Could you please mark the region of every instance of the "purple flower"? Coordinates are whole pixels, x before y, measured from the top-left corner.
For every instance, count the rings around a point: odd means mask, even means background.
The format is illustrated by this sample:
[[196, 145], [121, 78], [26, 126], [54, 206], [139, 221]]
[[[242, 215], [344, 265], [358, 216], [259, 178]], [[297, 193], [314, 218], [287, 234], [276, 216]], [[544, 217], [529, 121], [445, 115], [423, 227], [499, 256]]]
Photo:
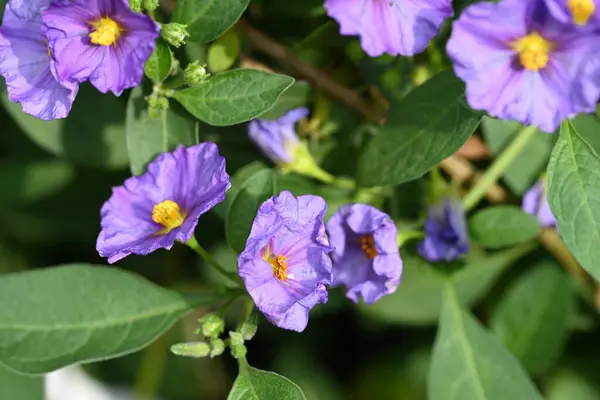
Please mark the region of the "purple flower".
[[240, 255], [238, 261], [238, 272], [259, 310], [277, 327], [301, 332], [307, 327], [309, 310], [318, 303], [326, 303], [328, 298], [326, 286], [332, 283], [332, 265], [329, 254], [333, 249], [329, 244], [323, 221], [327, 206], [322, 198], [310, 195], [295, 197], [288, 191], [284, 191], [277, 197], [273, 196], [261, 205], [252, 226], [245, 250]]
[[429, 261], [435, 262], [440, 261], [452, 261], [468, 253], [469, 249], [469, 242], [464, 209], [460, 200], [448, 197], [444, 197], [436, 204], [429, 207], [428, 213], [424, 228], [425, 234], [425, 239], [418, 246], [418, 253], [424, 258]]
[[356, 303], [361, 295], [367, 304], [372, 304], [384, 296], [393, 293], [399, 285], [402, 271], [402, 261], [399, 253], [397, 241], [398, 231], [393, 221], [388, 215], [369, 205], [359, 204], [342, 206], [327, 224], [327, 230], [330, 236], [331, 243], [335, 248], [333, 255], [333, 286], [343, 285], [348, 289], [347, 297]]
[[249, 123], [248, 130], [250, 139], [255, 142], [265, 155], [276, 164], [280, 165], [291, 164], [294, 160], [296, 150], [300, 147], [301, 143], [295, 129], [295, 124], [302, 119], [308, 116], [309, 112], [308, 108], [299, 108], [290, 111], [277, 120], [254, 120]]
[[109, 263], [113, 263], [131, 254], [146, 255], [160, 248], [170, 249], [176, 240], [186, 242], [191, 238], [200, 216], [222, 201], [230, 185], [229, 177], [225, 170], [225, 159], [219, 155], [217, 146], [213, 143], [202, 143], [188, 148], [180, 146], [172, 153], [163, 153], [148, 165], [147, 171], [144, 175], [128, 178], [122, 186], [113, 188], [112, 196], [103, 206], [101, 212], [101, 224], [102, 228], [97, 241], [97, 249], [100, 255], [108, 258]]
[[148, 16], [131, 11], [127, 0], [74, 0], [60, 4], [53, 4], [42, 14], [43, 26], [53, 57], [57, 62], [57, 73], [60, 78], [82, 82], [88, 79], [99, 90], [104, 93], [111, 91], [119, 96], [124, 89], [139, 85], [142, 79], [144, 64], [155, 48], [155, 42], [159, 35], [159, 29], [156, 23]]
[[78, 83], [64, 80], [58, 80], [55, 70], [55, 65], [50, 55], [46, 40], [42, 32], [41, 19], [42, 11], [50, 5], [50, 0], [10, 0], [6, 6], [0, 31], [0, 73], [6, 80], [8, 96], [11, 101], [21, 103], [24, 112], [44, 120], [63, 118], [68, 115], [78, 90]]
[[594, 111], [600, 92], [600, 84], [597, 80], [600, 63], [588, 63], [588, 59], [597, 53], [599, 35], [590, 30], [583, 31], [574, 25], [561, 24], [552, 17], [541, 0], [503, 0], [497, 3], [480, 2], [467, 7], [454, 25], [452, 34], [447, 46], [447, 51], [454, 64], [455, 73], [466, 83], [466, 96], [471, 108], [485, 110], [492, 115], [502, 119], [513, 119], [525, 124], [534, 125], [547, 132], [553, 132], [563, 119], [571, 117], [580, 112]]
[[553, 16], [560, 21], [564, 23], [573, 23], [580, 26], [586, 26], [589, 22], [600, 23], [600, 0], [544, 0], [547, 6]]
[[360, 35], [362, 48], [369, 56], [374, 57], [384, 54], [410, 56], [421, 52], [426, 49], [430, 40], [438, 34], [440, 27], [445, 19], [453, 15], [451, 0], [326, 0], [325, 7], [329, 16], [333, 18], [339, 23], [341, 35]]
[[546, 189], [544, 180], [540, 180], [526, 192], [523, 198], [522, 208], [524, 212], [536, 216], [543, 227], [556, 227], [556, 221], [549, 206], [546, 194]]

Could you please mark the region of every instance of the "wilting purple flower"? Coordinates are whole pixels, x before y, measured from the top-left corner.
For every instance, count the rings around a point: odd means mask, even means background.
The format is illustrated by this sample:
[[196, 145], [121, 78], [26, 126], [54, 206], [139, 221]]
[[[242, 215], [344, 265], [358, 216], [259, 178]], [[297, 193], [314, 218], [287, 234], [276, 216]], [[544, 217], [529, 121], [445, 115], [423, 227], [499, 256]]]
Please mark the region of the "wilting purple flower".
[[24, 112], [44, 120], [63, 118], [67, 116], [70, 110], [78, 89], [78, 83], [57, 79], [54, 62], [50, 55], [46, 40], [42, 32], [41, 19], [42, 11], [50, 5], [50, 0], [10, 0], [6, 6], [0, 31], [0, 73], [6, 80], [8, 96], [11, 101], [21, 103]]
[[301, 144], [295, 128], [295, 124], [302, 119], [308, 116], [309, 112], [308, 108], [299, 108], [290, 111], [277, 120], [254, 120], [249, 123], [248, 130], [250, 139], [255, 142], [264, 154], [276, 164], [281, 165], [292, 163], [294, 160], [294, 153]]
[[573, 23], [580, 26], [585, 26], [592, 22], [596, 23], [600, 22], [600, 0], [544, 0], [547, 6], [553, 16], [560, 21], [564, 23]]
[[545, 184], [543, 180], [540, 180], [526, 192], [523, 198], [522, 208], [524, 212], [536, 216], [541, 225], [545, 227], [556, 227], [556, 220], [553, 215], [547, 200]]
[[504, 119], [513, 119], [528, 125], [534, 125], [547, 132], [553, 132], [563, 119], [571, 117], [580, 112], [594, 111], [600, 92], [600, 82], [596, 81], [600, 73], [600, 62], [589, 63], [588, 59], [597, 53], [600, 36], [591, 30], [580, 30], [577, 26], [562, 24], [551, 16], [542, 0], [503, 0], [499, 2], [479, 2], [466, 8], [454, 25], [452, 35], [447, 46], [447, 51], [454, 64], [455, 73], [466, 83], [466, 96], [471, 108], [485, 110], [492, 115]]
[[326, 0], [325, 5], [328, 15], [336, 20], [340, 26], [340, 33], [344, 35], [360, 35], [362, 48], [369, 56], [374, 57], [384, 54], [410, 56], [421, 52], [426, 49], [430, 40], [438, 34], [440, 27], [445, 19], [453, 15], [451, 0]]
[[435, 262], [440, 261], [452, 261], [468, 253], [470, 248], [466, 224], [465, 212], [461, 201], [450, 197], [443, 197], [439, 202], [430, 206], [424, 228], [425, 238], [418, 246], [418, 253], [424, 258], [429, 261]]
[[326, 286], [332, 283], [332, 265], [329, 254], [333, 249], [329, 244], [324, 225], [324, 217], [327, 207], [325, 201], [317, 196], [307, 195], [295, 197], [288, 191], [283, 191], [278, 197], [273, 196], [261, 205], [252, 226], [245, 250], [240, 255], [238, 261], [238, 272], [257, 307], [272, 323], [279, 327], [300, 332], [307, 326], [309, 311], [318, 303], [326, 303], [328, 298]]
[[230, 186], [229, 177], [225, 170], [225, 159], [219, 154], [217, 146], [213, 143], [202, 143], [188, 148], [180, 146], [172, 153], [163, 153], [148, 165], [147, 171], [144, 175], [128, 178], [122, 186], [113, 188], [112, 196], [103, 206], [101, 212], [101, 224], [102, 228], [97, 241], [97, 249], [100, 255], [108, 258], [109, 263], [113, 263], [131, 254], [146, 255], [160, 248], [170, 249], [176, 240], [186, 242], [191, 238], [200, 216], [205, 213], [225, 198], [225, 193]]
[[53, 57], [57, 62], [57, 73], [60, 78], [81, 82], [89, 79], [92, 84], [103, 93], [110, 91], [118, 95], [125, 89], [139, 85], [143, 75], [144, 64], [155, 48], [155, 42], [159, 35], [159, 29], [156, 23], [148, 16], [131, 11], [127, 0], [74, 0], [58, 4], [53, 4], [42, 14], [43, 26]]
[[399, 285], [402, 271], [402, 263], [397, 242], [397, 229], [393, 221], [388, 215], [369, 205], [359, 204], [342, 206], [335, 215], [327, 222], [327, 230], [332, 244], [335, 249], [333, 253], [333, 286], [344, 285], [348, 290], [347, 295], [352, 301], [357, 302], [361, 296], [367, 304], [372, 304], [384, 296], [393, 293]]

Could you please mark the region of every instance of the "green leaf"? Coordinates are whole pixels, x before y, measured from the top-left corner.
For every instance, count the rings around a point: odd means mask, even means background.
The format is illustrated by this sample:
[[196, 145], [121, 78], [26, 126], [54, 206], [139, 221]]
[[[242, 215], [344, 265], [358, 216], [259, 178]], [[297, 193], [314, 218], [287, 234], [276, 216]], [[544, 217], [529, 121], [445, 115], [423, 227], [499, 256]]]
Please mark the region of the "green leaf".
[[254, 219], [259, 206], [268, 198], [275, 194], [276, 186], [276, 172], [270, 169], [265, 169], [257, 172], [245, 181], [231, 202], [229, 209], [226, 215], [225, 226], [226, 239], [232, 249], [239, 254], [243, 251]]
[[168, 76], [171, 70], [172, 64], [172, 55], [168, 45], [161, 37], [156, 42], [156, 46], [153, 52], [145, 64], [144, 69], [146, 75], [155, 83], [159, 83], [165, 80]]
[[246, 180], [259, 171], [267, 168], [261, 161], [256, 161], [248, 164], [236, 171], [236, 172], [231, 178], [231, 188], [226, 193], [225, 200], [215, 206], [212, 211], [224, 219], [229, 209], [231, 203], [239, 191]]
[[506, 247], [526, 242], [535, 238], [541, 232], [541, 227], [535, 216], [525, 213], [519, 207], [513, 206], [506, 205], [487, 208], [475, 214], [469, 221], [469, 226], [470, 238], [485, 247], [492, 248], [497, 248]]
[[3, 194], [0, 197], [0, 208], [6, 208], [19, 205], [19, 206], [39, 200], [53, 195], [59, 192], [69, 184], [73, 180], [74, 172], [71, 165], [59, 160], [29, 161], [10, 159], [0, 161], [0, 192]]
[[233, 125], [253, 119], [271, 108], [283, 92], [294, 83], [294, 79], [287, 76], [250, 69], [238, 69], [216, 75], [199, 85], [175, 92], [173, 97], [181, 103], [189, 112], [202, 121], [215, 126]]
[[136, 87], [132, 92], [127, 105], [126, 122], [127, 147], [129, 155], [131, 170], [134, 175], [139, 175], [144, 172], [147, 164], [159, 154], [171, 150], [180, 144], [185, 146], [189, 146], [197, 143], [196, 133], [197, 127], [196, 122], [183, 116], [174, 109], [175, 104], [171, 104], [168, 110], [161, 110], [158, 118], [151, 117], [148, 112], [148, 106], [144, 98], [141, 87]]
[[600, 389], [596, 383], [574, 369], [570, 368], [563, 368], [557, 373], [553, 377], [546, 391], [547, 395], [547, 400], [596, 400], [600, 399]]
[[230, 29], [220, 37], [209, 47], [208, 54], [208, 67], [211, 72], [216, 73], [226, 71], [232, 67], [239, 56], [241, 47], [240, 38], [235, 29]]
[[[430, 325], [436, 323], [439, 317], [442, 300], [442, 294], [447, 278], [436, 269], [418, 256], [403, 252], [403, 271], [402, 282], [396, 292], [381, 299], [372, 306], [361, 304], [361, 310], [369, 315], [390, 323], [417, 325]], [[469, 258], [466, 266], [451, 276], [462, 303], [470, 306], [477, 302], [491, 287], [505, 269], [533, 248], [532, 244], [525, 244], [492, 255], [486, 258], [479, 256], [473, 259]]]
[[[512, 162], [503, 174], [503, 179], [509, 187], [515, 194], [522, 195], [538, 178], [540, 174], [546, 166], [554, 143], [554, 136], [540, 131], [538, 131], [532, 139], [526, 146], [524, 151]], [[493, 119], [484, 115], [482, 120], [481, 129], [485, 138], [486, 143], [494, 155], [498, 155], [513, 139], [515, 134], [522, 128], [522, 125], [515, 121]]]
[[81, 84], [71, 112], [67, 119], [48, 121], [43, 121], [22, 112], [19, 104], [10, 102], [4, 92], [1, 100], [8, 112], [21, 128], [38, 146], [55, 155], [79, 164], [112, 169], [119, 169], [125, 167], [128, 163], [128, 157], [125, 142], [125, 111], [121, 100], [115, 96], [103, 94], [99, 92], [89, 84]]
[[372, 186], [395, 185], [418, 178], [444, 159], [456, 152], [466, 141], [478, 126], [482, 114], [473, 111], [465, 104], [464, 93], [464, 84], [449, 71], [439, 74], [411, 92], [400, 102], [393, 106], [388, 122], [378, 129], [378, 135], [369, 143], [359, 159], [358, 172], [358, 183], [363, 186]]
[[250, 0], [178, 0], [177, 4], [173, 17], [173, 21], [187, 25], [187, 30], [190, 35], [189, 41], [208, 42], [214, 40], [229, 29], [241, 16], [248, 5]]
[[[181, 295], [162, 288], [136, 275], [117, 268], [79, 264], [75, 264], [0, 276], [0, 303], [12, 306], [0, 308], [0, 363], [18, 372], [36, 374], [45, 373], [74, 363], [89, 362], [116, 357], [139, 350], [153, 341], [167, 330], [184, 314], [193, 306]], [[195, 296], [195, 304], [209, 304], [219, 299], [216, 295]]]
[[306, 400], [306, 397], [298, 386], [287, 378], [272, 372], [260, 370], [246, 365], [240, 366], [240, 373], [235, 381], [227, 399], [230, 400], [268, 400], [272, 399], [285, 400]]
[[260, 119], [267, 120], [275, 120], [292, 110], [304, 106], [309, 102], [311, 91], [311, 87], [309, 83], [305, 81], [296, 81], [293, 85], [282, 94], [272, 108], [263, 114], [260, 115]]
[[567, 337], [569, 320], [572, 314], [572, 303], [574, 295], [570, 281], [559, 265], [552, 261], [545, 261], [538, 264], [525, 272], [504, 294], [493, 313], [491, 321], [491, 329], [499, 336], [502, 341], [530, 372], [536, 374], [541, 374], [547, 371], [558, 358]]
[[600, 188], [598, 184], [600, 180], [600, 158], [590, 145], [585, 141], [571, 121], [567, 120], [561, 124], [560, 135], [552, 154], [548, 168], [548, 200], [552, 211], [557, 220], [558, 230], [565, 243], [579, 262], [596, 280], [600, 280], [600, 213]]
[[578, 114], [575, 118], [571, 119], [571, 124], [583, 139], [586, 142], [592, 147], [597, 154], [600, 154], [600, 135], [597, 134], [600, 130], [600, 121], [597, 116], [588, 114]]
[[275, 194], [281, 193], [283, 191], [290, 191], [293, 195], [297, 196], [313, 194], [319, 189], [310, 180], [302, 176], [294, 174], [285, 173], [279, 170], [276, 170], [276, 179]]
[[0, 398], [8, 400], [44, 400], [44, 378], [39, 376], [29, 376], [17, 374], [3, 367], [0, 367]]
[[444, 293], [440, 323], [434, 347], [428, 381], [428, 395], [430, 400], [505, 400], [509, 399], [532, 400], [543, 400], [540, 395], [522, 367], [510, 352], [504, 348], [495, 336], [489, 332], [467, 312], [463, 310], [456, 292], [451, 283], [447, 283]]

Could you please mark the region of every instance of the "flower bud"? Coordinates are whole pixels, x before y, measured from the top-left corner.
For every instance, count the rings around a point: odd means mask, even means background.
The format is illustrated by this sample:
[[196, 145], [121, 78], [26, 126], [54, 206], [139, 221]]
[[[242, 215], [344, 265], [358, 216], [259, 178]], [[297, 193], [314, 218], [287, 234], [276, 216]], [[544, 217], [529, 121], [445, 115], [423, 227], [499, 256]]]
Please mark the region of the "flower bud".
[[257, 331], [257, 316], [256, 314], [252, 314], [248, 319], [247, 321], [242, 324], [240, 328], [240, 332], [244, 340], [251, 340], [255, 335]]
[[157, 8], [159, 4], [159, 0], [141, 0], [142, 5], [144, 9], [148, 11], [152, 11], [156, 9]]
[[142, 0], [129, 0], [130, 7], [133, 11], [138, 12], [142, 12]]
[[225, 324], [223, 318], [216, 314], [207, 314], [198, 321], [202, 324], [201, 329], [202, 334], [206, 337], [214, 338], [218, 338], [224, 331]]
[[431, 262], [435, 262], [444, 261], [449, 262], [459, 258], [467, 254], [470, 249], [468, 233], [464, 207], [461, 200], [456, 196], [444, 196], [435, 203], [430, 204], [428, 208], [427, 216], [424, 227], [424, 239], [419, 244], [417, 250], [420, 256]]
[[176, 23], [170, 23], [162, 25], [161, 30], [161, 36], [170, 44], [175, 47], [179, 47], [183, 44], [185, 44], [185, 39], [189, 34], [186, 29], [187, 25]]
[[259, 119], [251, 121], [248, 126], [248, 133], [251, 140], [257, 144], [264, 154], [285, 171], [292, 172], [319, 180], [326, 183], [331, 183], [335, 178], [320, 168], [310, 152], [306, 144], [301, 141], [296, 131], [295, 125], [300, 121], [308, 116], [309, 112], [308, 108], [299, 108], [290, 111], [276, 120], [261, 120]]
[[237, 332], [230, 331], [229, 333], [230, 339], [230, 343], [231, 353], [234, 358], [238, 359], [246, 357], [247, 351], [246, 347], [244, 344], [244, 339], [241, 333]]
[[171, 346], [170, 350], [173, 354], [188, 357], [198, 358], [202, 358], [208, 356], [211, 352], [211, 348], [208, 343], [202, 342], [187, 342], [185, 343], [179, 343]]
[[186, 84], [193, 86], [198, 84], [204, 81], [210, 77], [210, 73], [207, 72], [205, 65], [200, 65], [198, 61], [196, 61], [191, 63], [185, 68], [184, 73], [184, 79]]
[[223, 340], [221, 339], [216, 339], [212, 338], [210, 344], [211, 342], [211, 348], [210, 357], [213, 358], [219, 356], [224, 352], [225, 348], [225, 344]]
[[541, 225], [546, 228], [554, 228], [557, 224], [549, 205], [547, 197], [547, 180], [545, 177], [541, 179], [531, 188], [524, 194], [522, 206], [523, 211], [529, 214], [536, 216]]

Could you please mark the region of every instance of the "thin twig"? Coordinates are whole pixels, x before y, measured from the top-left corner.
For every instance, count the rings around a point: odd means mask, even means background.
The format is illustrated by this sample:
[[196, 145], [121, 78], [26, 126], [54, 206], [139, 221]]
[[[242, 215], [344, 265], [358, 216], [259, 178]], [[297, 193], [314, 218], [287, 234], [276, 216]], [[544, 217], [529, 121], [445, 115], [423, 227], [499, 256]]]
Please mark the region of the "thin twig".
[[556, 230], [552, 229], [544, 229], [538, 237], [539, 241], [546, 249], [575, 279], [578, 283], [584, 287], [589, 287], [590, 280], [589, 279], [589, 275], [582, 269], [577, 261], [568, 249], [558, 234]]
[[383, 124], [386, 118], [386, 111], [375, 107], [366, 101], [354, 91], [339, 84], [334, 81], [324, 73], [305, 62], [293, 54], [284, 46], [278, 43], [263, 33], [254, 28], [245, 21], [241, 21], [239, 25], [243, 30], [245, 38], [249, 40], [253, 48], [272, 57], [290, 69], [292, 73], [310, 82], [313, 86], [318, 88], [329, 94], [333, 98], [350, 108], [357, 110], [368, 120], [376, 124]]
[[[476, 183], [481, 178], [482, 174], [476, 170], [470, 162], [466, 158], [456, 155], [454, 155], [442, 161], [440, 165], [445, 172], [452, 177], [453, 181], [461, 185], [464, 185], [470, 182]], [[488, 190], [486, 194], [487, 200], [491, 203], [502, 203], [508, 201], [511, 197], [510, 193], [501, 186], [497, 184], [493, 184]]]

